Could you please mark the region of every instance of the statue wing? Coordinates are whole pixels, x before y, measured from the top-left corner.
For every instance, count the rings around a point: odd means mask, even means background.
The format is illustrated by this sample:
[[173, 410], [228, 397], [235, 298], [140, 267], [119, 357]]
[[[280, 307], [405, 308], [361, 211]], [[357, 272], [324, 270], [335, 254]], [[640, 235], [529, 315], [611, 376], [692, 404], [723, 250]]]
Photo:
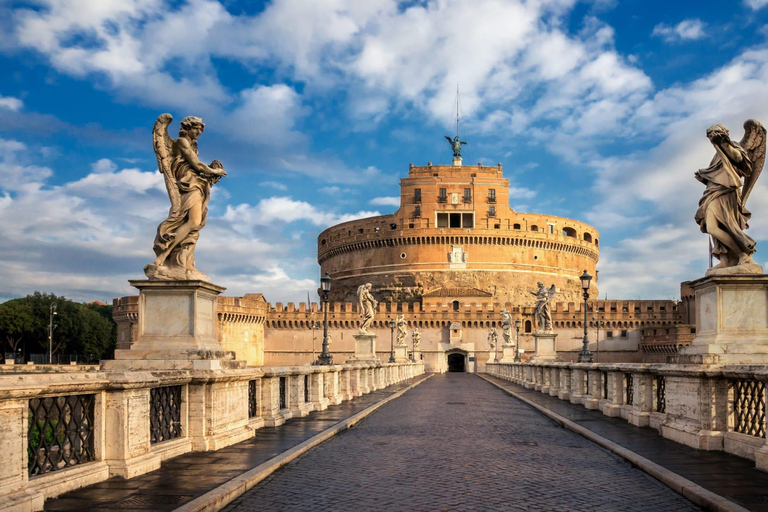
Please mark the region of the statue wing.
[[741, 198], [741, 206], [744, 206], [763, 168], [766, 155], [766, 130], [759, 121], [753, 119], [749, 119], [744, 123], [745, 135], [739, 144], [748, 154], [752, 162], [752, 171], [750, 175], [746, 177], [742, 191]]
[[158, 169], [164, 176], [166, 186], [171, 204], [170, 217], [177, 215], [180, 211], [181, 201], [181, 197], [176, 180], [171, 171], [172, 149], [174, 140], [168, 135], [168, 127], [173, 119], [170, 114], [164, 113], [157, 118], [152, 131], [153, 139], [153, 145], [158, 164]]
[[467, 142], [461, 141], [460, 143], [461, 145], [465, 145], [469, 143]]
[[453, 139], [452, 138], [448, 136], [444, 136], [448, 141], [448, 142], [452, 144], [453, 143]]
[[548, 292], [548, 302], [552, 300], [557, 291], [556, 286], [554, 283], [549, 289]]

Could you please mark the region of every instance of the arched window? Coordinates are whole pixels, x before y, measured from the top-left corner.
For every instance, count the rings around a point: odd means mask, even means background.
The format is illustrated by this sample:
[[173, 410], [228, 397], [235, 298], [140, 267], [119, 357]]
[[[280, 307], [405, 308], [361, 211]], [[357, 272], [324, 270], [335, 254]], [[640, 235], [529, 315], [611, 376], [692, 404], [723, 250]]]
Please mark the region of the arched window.
[[532, 225], [531, 227], [531, 231], [536, 232], [538, 232], [538, 226], [536, 225]]
[[516, 223], [516, 224], [513, 225], [513, 229], [515, 230], [519, 230], [521, 229], [521, 225]]
[[584, 233], [583, 237], [584, 241], [592, 243], [592, 238], [591, 234], [587, 233]]
[[526, 320], [525, 323], [524, 332], [527, 333], [531, 333], [532, 331], [532, 324], [530, 320]]
[[453, 307], [453, 311], [458, 312], [459, 310], [459, 302], [458, 300], [454, 300], [452, 303]]
[[563, 236], [577, 238], [577, 233], [575, 229], [570, 227], [567, 227], [563, 229]]

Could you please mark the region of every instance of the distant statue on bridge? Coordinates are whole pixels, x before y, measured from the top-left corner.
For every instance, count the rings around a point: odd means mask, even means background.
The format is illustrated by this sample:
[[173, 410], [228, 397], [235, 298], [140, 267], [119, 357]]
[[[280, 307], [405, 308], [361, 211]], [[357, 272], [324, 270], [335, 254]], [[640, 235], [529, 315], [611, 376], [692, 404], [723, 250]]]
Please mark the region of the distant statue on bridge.
[[397, 330], [397, 346], [407, 346], [406, 340], [407, 334], [407, 325], [403, 315], [399, 315], [396, 320]]
[[412, 338], [413, 346], [413, 351], [417, 351], [419, 347], [421, 334], [418, 328], [414, 328], [414, 329], [411, 334]]
[[370, 291], [372, 286], [371, 283], [366, 283], [358, 288], [357, 294], [358, 298], [358, 303], [361, 319], [361, 323], [359, 332], [362, 334], [367, 334], [373, 320], [378, 302], [374, 298]]
[[534, 313], [538, 326], [538, 332], [551, 333], [553, 328], [550, 308], [550, 304], [557, 290], [554, 283], [548, 290], [542, 282], [538, 282], [538, 290], [530, 292], [532, 294], [536, 297], [536, 302], [534, 308]]
[[489, 327], [488, 337], [488, 341], [491, 351], [495, 350], [498, 340], [498, 335], [496, 329], [492, 327]]
[[745, 135], [739, 143], [730, 139], [728, 130], [721, 124], [712, 125], [707, 131], [707, 136], [717, 152], [708, 167], [695, 172], [695, 178], [706, 185], [695, 219], [701, 231], [710, 235], [713, 243], [711, 254], [721, 262], [708, 270], [706, 275], [719, 274], [762, 274], [762, 268], [753, 262], [752, 255], [755, 251], [755, 241], [745, 233], [752, 213], [744, 206], [762, 170], [766, 154], [766, 130], [757, 120], [749, 119], [744, 123]]
[[513, 344], [512, 339], [512, 319], [510, 313], [504, 308], [500, 313], [502, 318], [501, 327], [505, 345]]

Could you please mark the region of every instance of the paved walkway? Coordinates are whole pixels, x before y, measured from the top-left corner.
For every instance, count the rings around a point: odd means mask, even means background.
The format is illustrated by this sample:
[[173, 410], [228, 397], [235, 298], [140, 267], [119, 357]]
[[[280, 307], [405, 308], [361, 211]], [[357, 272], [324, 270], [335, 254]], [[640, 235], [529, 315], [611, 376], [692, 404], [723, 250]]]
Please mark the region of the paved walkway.
[[753, 461], [723, 452], [715, 451], [709, 452], [701, 451], [661, 437], [655, 429], [635, 427], [620, 418], [610, 418], [597, 411], [588, 410], [581, 406], [493, 377], [483, 376], [506, 389], [623, 447], [663, 467], [692, 482], [749, 510], [760, 512], [768, 512], [768, 473], [756, 469]]
[[139, 511], [170, 511], [206, 493], [281, 454], [321, 432], [410, 386], [425, 377], [420, 376], [329, 408], [324, 411], [314, 412], [305, 417], [288, 420], [282, 427], [258, 429], [254, 438], [217, 451], [189, 453], [164, 462], [160, 469], [129, 480], [115, 478], [68, 493], [45, 503], [45, 510], [90, 512]]
[[396, 400], [385, 405], [358, 425], [314, 449], [277, 472], [232, 503], [226, 510], [233, 512], [331, 510], [336, 511], [419, 510], [588, 511], [692, 511], [698, 508], [664, 485], [607, 451], [600, 448], [578, 435], [560, 427], [531, 408], [475, 375], [469, 374], [445, 374], [435, 376]]

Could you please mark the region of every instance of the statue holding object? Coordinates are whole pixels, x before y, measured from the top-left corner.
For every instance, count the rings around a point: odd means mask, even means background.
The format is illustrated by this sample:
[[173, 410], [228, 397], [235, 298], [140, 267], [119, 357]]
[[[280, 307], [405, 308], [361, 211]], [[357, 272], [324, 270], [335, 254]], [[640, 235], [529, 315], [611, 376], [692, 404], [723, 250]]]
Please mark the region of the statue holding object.
[[538, 325], [538, 332], [543, 333], [551, 333], [553, 329], [552, 319], [551, 315], [550, 304], [557, 290], [554, 283], [548, 290], [542, 282], [537, 282], [538, 290], [530, 292], [536, 297], [536, 302], [534, 308], [534, 312]]
[[745, 135], [739, 143], [731, 140], [728, 130], [721, 124], [711, 125], [706, 134], [716, 152], [708, 168], [697, 171], [694, 176], [706, 186], [694, 218], [702, 232], [710, 235], [713, 243], [711, 254], [721, 262], [707, 271], [706, 275], [743, 274], [762, 274], [762, 268], [753, 262], [752, 255], [755, 251], [755, 241], [745, 233], [752, 213], [744, 206], [763, 168], [766, 152], [766, 130], [757, 120], [749, 119], [744, 123]]
[[153, 130], [153, 143], [159, 170], [163, 174], [171, 205], [168, 216], [158, 227], [153, 247], [156, 256], [155, 260], [143, 269], [149, 280], [196, 280], [211, 281], [206, 275], [196, 269], [194, 253], [200, 230], [205, 226], [211, 186], [227, 175], [220, 161], [215, 160], [209, 165], [199, 162], [197, 140], [204, 130], [205, 126], [201, 118], [190, 116], [181, 121], [178, 139], [170, 138], [167, 129], [172, 120], [171, 114], [163, 114], [156, 120]]
[[357, 291], [358, 303], [361, 319], [361, 324], [359, 330], [360, 334], [368, 334], [368, 329], [371, 325], [373, 320], [377, 303], [370, 291], [372, 286], [370, 282], [363, 285], [360, 285]]

